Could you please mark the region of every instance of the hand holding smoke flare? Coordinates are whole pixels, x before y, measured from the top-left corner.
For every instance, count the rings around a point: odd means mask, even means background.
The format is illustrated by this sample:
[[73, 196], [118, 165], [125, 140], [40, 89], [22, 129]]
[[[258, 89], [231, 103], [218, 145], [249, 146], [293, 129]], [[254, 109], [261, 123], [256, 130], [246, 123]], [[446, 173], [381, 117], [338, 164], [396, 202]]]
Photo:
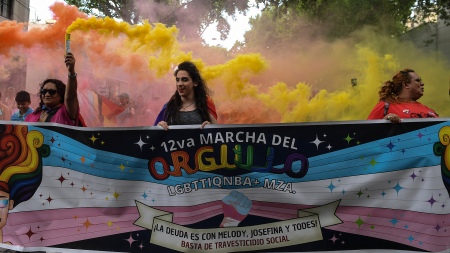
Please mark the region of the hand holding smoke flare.
[[[71, 34], [67, 33], [65, 35], [65, 55], [66, 55], [71, 52], [70, 47], [70, 35]], [[69, 68], [69, 66], [70, 65], [66, 64], [66, 67]]]

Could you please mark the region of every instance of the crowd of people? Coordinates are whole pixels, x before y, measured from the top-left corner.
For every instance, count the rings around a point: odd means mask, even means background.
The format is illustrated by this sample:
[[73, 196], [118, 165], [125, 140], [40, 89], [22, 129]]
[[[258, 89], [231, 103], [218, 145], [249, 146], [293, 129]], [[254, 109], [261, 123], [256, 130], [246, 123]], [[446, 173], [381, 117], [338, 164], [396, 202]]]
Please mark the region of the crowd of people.
[[[218, 120], [215, 106], [211, 96], [211, 92], [196, 65], [188, 60], [179, 64], [174, 72], [176, 90], [169, 100], [158, 113], [146, 103], [142, 95], [138, 96], [137, 101], [131, 99], [128, 93], [115, 93], [110, 99], [124, 110], [116, 116], [119, 126], [151, 125], [150, 119], [157, 116], [153, 125], [168, 130], [171, 125], [198, 125], [202, 128], [209, 124], [217, 124]], [[0, 93], [0, 120], [22, 121], [29, 122], [51, 122], [74, 126], [86, 126], [80, 112], [80, 107], [77, 94], [77, 73], [75, 69], [75, 56], [71, 53], [66, 53], [64, 62], [68, 72], [67, 84], [57, 79], [46, 79], [41, 83], [39, 95], [39, 104], [35, 108], [31, 107], [31, 95], [26, 91], [16, 92], [14, 87], [8, 87], [5, 92], [5, 97]], [[379, 92], [379, 101], [369, 114], [368, 119], [383, 119], [395, 123], [400, 123], [402, 119], [411, 118], [434, 118], [439, 117], [435, 111], [417, 101], [424, 95], [424, 82], [414, 70], [407, 68], [396, 73], [392, 79], [383, 83]]]

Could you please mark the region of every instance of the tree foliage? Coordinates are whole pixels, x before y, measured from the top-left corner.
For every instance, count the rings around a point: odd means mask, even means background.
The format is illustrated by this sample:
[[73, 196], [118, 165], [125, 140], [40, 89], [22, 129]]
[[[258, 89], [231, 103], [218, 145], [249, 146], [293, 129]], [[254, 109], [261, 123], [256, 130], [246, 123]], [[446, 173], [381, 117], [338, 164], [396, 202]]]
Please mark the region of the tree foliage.
[[[257, 3], [265, 6], [264, 11], [262, 16], [269, 15], [274, 22], [285, 19], [289, 16], [296, 16], [300, 17], [309, 25], [320, 26], [322, 34], [331, 39], [345, 37], [357, 30], [369, 25], [375, 27], [376, 31], [380, 33], [396, 36], [402, 33], [407, 29], [408, 25], [415, 24], [420, 24], [432, 21], [438, 16], [442, 20], [448, 23], [450, 19], [449, 13], [450, 7], [450, 0], [352, 0], [256, 0]], [[290, 27], [293, 22], [289, 22]], [[261, 20], [263, 23], [268, 21]]]
[[180, 28], [181, 36], [186, 37], [199, 37], [209, 25], [217, 23], [217, 29], [221, 35], [221, 39], [226, 39], [228, 35], [230, 28], [227, 17], [234, 18], [237, 13], [245, 13], [249, 6], [249, 0], [63, 0], [68, 4], [77, 6], [79, 10], [93, 16], [102, 17], [108, 16], [109, 17], [120, 19], [131, 24], [137, 24], [146, 18], [151, 23], [162, 23], [168, 26], [175, 25]]

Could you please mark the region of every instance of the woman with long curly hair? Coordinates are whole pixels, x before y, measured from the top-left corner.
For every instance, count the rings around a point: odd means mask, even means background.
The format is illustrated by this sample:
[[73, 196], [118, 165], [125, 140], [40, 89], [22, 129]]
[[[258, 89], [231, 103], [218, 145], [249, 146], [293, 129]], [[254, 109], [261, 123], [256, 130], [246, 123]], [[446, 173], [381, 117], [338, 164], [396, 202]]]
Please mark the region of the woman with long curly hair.
[[391, 80], [384, 82], [379, 92], [379, 101], [372, 110], [367, 119], [385, 119], [390, 121], [393, 123], [398, 123], [405, 118], [435, 118], [439, 116], [435, 111], [417, 101], [417, 100], [423, 96], [424, 92], [424, 84], [422, 80], [412, 69], [406, 68], [406, 69], [399, 71]]
[[217, 124], [217, 116], [214, 103], [210, 97], [210, 92], [198, 69], [194, 63], [186, 61], [178, 65], [174, 73], [176, 82], [176, 87], [177, 89], [168, 102], [164, 106], [156, 118], [154, 125], [160, 126], [166, 130], [169, 128], [169, 125], [188, 125], [201, 124], [201, 128], [208, 124]]

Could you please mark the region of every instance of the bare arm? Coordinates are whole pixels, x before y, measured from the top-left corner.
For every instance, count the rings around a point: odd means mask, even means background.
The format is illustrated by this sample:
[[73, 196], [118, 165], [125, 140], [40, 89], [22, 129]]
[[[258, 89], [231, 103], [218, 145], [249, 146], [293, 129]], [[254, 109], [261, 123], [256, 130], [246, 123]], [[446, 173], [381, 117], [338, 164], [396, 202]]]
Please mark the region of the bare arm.
[[75, 59], [72, 53], [71, 54], [70, 52], [66, 54], [65, 59], [65, 63], [67, 67], [68, 71], [68, 75], [69, 75], [66, 88], [65, 95], [64, 103], [67, 109], [68, 114], [71, 119], [74, 120], [77, 118], [79, 106], [79, 102], [77, 96], [77, 81], [75, 69]]
[[214, 118], [212, 114], [210, 114], [211, 122], [207, 121], [204, 121], [201, 126], [202, 130], [207, 124], [216, 124], [218, 123], [216, 119]]

